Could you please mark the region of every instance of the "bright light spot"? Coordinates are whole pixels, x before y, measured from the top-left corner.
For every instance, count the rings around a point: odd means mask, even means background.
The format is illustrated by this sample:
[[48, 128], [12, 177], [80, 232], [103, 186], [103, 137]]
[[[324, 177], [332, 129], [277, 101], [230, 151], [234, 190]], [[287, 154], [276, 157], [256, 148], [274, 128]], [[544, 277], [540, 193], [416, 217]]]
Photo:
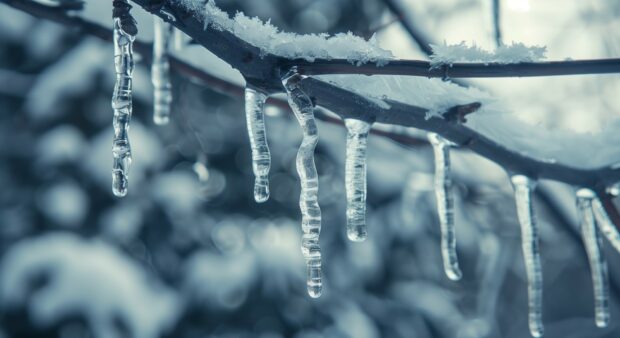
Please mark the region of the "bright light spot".
[[508, 1], [507, 5], [509, 9], [513, 11], [526, 12], [530, 10], [530, 7], [529, 0], [508, 0]]

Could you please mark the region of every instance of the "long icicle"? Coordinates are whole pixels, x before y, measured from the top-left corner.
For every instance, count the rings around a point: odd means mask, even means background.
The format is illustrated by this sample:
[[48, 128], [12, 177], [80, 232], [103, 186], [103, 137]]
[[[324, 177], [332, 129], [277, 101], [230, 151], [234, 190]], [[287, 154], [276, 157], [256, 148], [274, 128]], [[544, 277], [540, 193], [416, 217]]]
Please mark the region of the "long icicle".
[[577, 205], [581, 219], [580, 226], [582, 237], [589, 261], [593, 286], [595, 307], [595, 322], [598, 327], [607, 327], [610, 317], [609, 306], [609, 289], [608, 270], [605, 257], [600, 248], [602, 244], [600, 234], [596, 226], [595, 217], [593, 211], [593, 202], [596, 197], [595, 193], [589, 189], [579, 189], [576, 194], [577, 198]]
[[543, 284], [539, 248], [538, 228], [534, 213], [531, 194], [536, 184], [534, 180], [526, 176], [520, 175], [513, 175], [511, 179], [515, 192], [516, 206], [522, 234], [522, 247], [528, 283], [528, 288], [529, 326], [530, 332], [533, 337], [542, 337], [543, 333], [542, 310], [542, 288]]
[[132, 159], [130, 143], [128, 137], [129, 126], [132, 112], [132, 75], [134, 66], [133, 53], [133, 44], [137, 30], [134, 19], [129, 12], [131, 6], [123, 0], [114, 0], [114, 18], [113, 31], [116, 80], [111, 104], [114, 111], [113, 124], [114, 131], [113, 152], [112, 188], [114, 195], [121, 197], [126, 196], [128, 189], [128, 175]]
[[597, 225], [602, 233], [616, 250], [616, 251], [620, 252], [620, 233], [605, 210], [601, 201], [597, 198], [593, 198], [592, 205]]
[[172, 101], [172, 88], [170, 80], [170, 68], [168, 52], [171, 34], [171, 25], [165, 22], [157, 16], [154, 16], [154, 32], [153, 55], [153, 60], [151, 68], [151, 78], [154, 89], [154, 106], [153, 119], [155, 124], [160, 125], [164, 125], [168, 123], [170, 118], [171, 105]]
[[454, 216], [454, 202], [451, 190], [452, 187], [450, 153], [450, 146], [448, 141], [435, 133], [429, 133], [428, 138], [433, 147], [435, 159], [435, 193], [438, 213], [441, 231], [441, 250], [445, 272], [449, 279], [454, 280], [460, 280], [462, 276], [458, 261], [456, 249], [456, 240]]
[[301, 184], [300, 207], [302, 215], [302, 252], [307, 264], [307, 287], [309, 295], [314, 298], [320, 297], [322, 291], [321, 251], [319, 241], [321, 226], [321, 212], [318, 202], [318, 176], [314, 160], [314, 151], [318, 141], [318, 132], [316, 122], [314, 118], [314, 107], [312, 101], [300, 88], [301, 77], [294, 68], [284, 76], [282, 81], [288, 96], [288, 101], [303, 131], [303, 138], [297, 154], [296, 165]]
[[345, 119], [344, 122], [347, 129], [345, 171], [345, 183], [347, 203], [346, 211], [347, 225], [347, 235], [350, 240], [355, 241], [361, 241], [365, 240], [367, 236], [366, 215], [367, 175], [367, 163], [366, 159], [367, 139], [371, 124], [362, 120], [352, 119]]
[[245, 88], [245, 107], [247, 128], [251, 146], [253, 172], [255, 176], [254, 195], [255, 202], [261, 203], [267, 201], [270, 194], [268, 176], [270, 170], [271, 160], [270, 152], [267, 141], [264, 117], [264, 106], [268, 96], [249, 86]]

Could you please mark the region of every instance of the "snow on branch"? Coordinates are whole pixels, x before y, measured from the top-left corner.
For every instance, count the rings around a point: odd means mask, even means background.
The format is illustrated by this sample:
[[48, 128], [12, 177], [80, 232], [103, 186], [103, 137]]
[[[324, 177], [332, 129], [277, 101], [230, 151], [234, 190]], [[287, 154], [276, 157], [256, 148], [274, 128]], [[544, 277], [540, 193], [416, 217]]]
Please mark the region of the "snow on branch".
[[528, 62], [537, 62], [545, 59], [546, 50], [546, 46], [527, 46], [522, 43], [514, 42], [509, 45], [501, 45], [494, 51], [486, 51], [474, 43], [469, 47], [464, 41], [457, 44], [451, 44], [431, 45], [433, 53], [430, 57], [432, 66], [437, 67], [444, 64], [450, 65], [457, 62], [480, 62], [486, 64], [492, 63], [505, 64]]
[[311, 62], [318, 58], [327, 59], [344, 59], [356, 64], [372, 62], [382, 65], [394, 58], [391, 52], [379, 47], [375, 37], [371, 37], [368, 41], [351, 33], [342, 33], [331, 36], [327, 34], [299, 34], [283, 32], [269, 22], [264, 22], [256, 17], [249, 17], [238, 11], [232, 19], [226, 13], [217, 7], [214, 1], [210, 0], [200, 9], [202, 2], [197, 0], [175, 0], [187, 9], [202, 13], [197, 16], [205, 25], [221, 31], [226, 30], [245, 41], [260, 48], [262, 55], [271, 54], [291, 59], [304, 59]]

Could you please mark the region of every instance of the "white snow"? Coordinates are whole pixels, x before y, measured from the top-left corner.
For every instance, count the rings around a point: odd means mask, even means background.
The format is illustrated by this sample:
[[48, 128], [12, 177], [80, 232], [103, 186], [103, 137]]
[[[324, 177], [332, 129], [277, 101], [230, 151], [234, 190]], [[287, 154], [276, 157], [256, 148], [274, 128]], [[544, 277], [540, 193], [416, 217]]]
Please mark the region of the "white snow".
[[430, 45], [434, 53], [430, 56], [433, 67], [445, 64], [449, 65], [456, 62], [471, 62], [494, 63], [506, 64], [515, 63], [540, 61], [545, 59], [546, 50], [546, 46], [527, 46], [522, 43], [514, 42], [509, 45], [501, 45], [493, 51], [487, 51], [476, 45], [475, 43], [469, 46], [463, 41], [457, 44], [452, 44]]
[[39, 207], [46, 216], [62, 226], [69, 227], [79, 227], [88, 214], [90, 201], [88, 196], [84, 189], [76, 183], [72, 181], [60, 182], [42, 191], [38, 198]]
[[[5, 256], [0, 271], [0, 303], [2, 307], [25, 306], [35, 324], [42, 327], [48, 326], [63, 319], [67, 315], [79, 313], [84, 315], [97, 338], [113, 338], [122, 336], [114, 326], [115, 318], [121, 318], [126, 324], [133, 338], [157, 338], [174, 324], [180, 312], [180, 304], [176, 295], [167, 288], [155, 282], [136, 264], [127, 259], [118, 250], [99, 240], [85, 240], [67, 233], [56, 233], [21, 242], [12, 247]], [[50, 281], [39, 289], [31, 290], [28, 283], [40, 274], [49, 274]]]
[[377, 75], [370, 76], [362, 75], [321, 75], [316, 78], [357, 93], [374, 102], [383, 102], [378, 105], [384, 108], [390, 108], [384, 100], [388, 99], [423, 108], [428, 109], [427, 118], [434, 117], [441, 117], [441, 114], [453, 106], [478, 102], [485, 104], [493, 101], [489, 94], [473, 87], [465, 88], [449, 82], [445, 82], [439, 79], [431, 79], [420, 77], [407, 76]]
[[250, 18], [239, 12], [232, 18], [218, 8], [213, 0], [209, 0], [206, 5], [202, 5], [199, 0], [177, 0], [185, 7], [195, 13], [205, 13], [199, 19], [203, 20], [206, 26], [210, 26], [216, 29], [229, 31], [243, 40], [261, 49], [264, 54], [273, 54], [292, 59], [301, 58], [312, 62], [317, 58], [332, 59], [337, 58], [346, 59], [355, 64], [362, 64], [370, 62], [375, 62], [380, 65], [385, 64], [394, 57], [391, 52], [379, 47], [375, 36], [371, 37], [368, 41], [351, 33], [341, 33], [331, 36], [327, 34], [307, 34], [303, 35], [292, 33], [282, 32], [268, 21], [264, 22], [256, 17]]

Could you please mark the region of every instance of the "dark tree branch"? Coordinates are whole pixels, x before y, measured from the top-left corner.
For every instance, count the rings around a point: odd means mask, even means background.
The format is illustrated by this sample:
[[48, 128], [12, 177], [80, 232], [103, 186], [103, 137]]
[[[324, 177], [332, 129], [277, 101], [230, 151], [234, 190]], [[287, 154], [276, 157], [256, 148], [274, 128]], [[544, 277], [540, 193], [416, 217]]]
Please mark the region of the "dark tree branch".
[[524, 62], [515, 64], [481, 63], [454, 63], [446, 67], [434, 67], [429, 61], [409, 60], [394, 60], [383, 66], [378, 66], [374, 64], [365, 64], [358, 66], [346, 60], [338, 59], [327, 60], [323, 59], [318, 59], [313, 62], [309, 62], [305, 60], [283, 60], [282, 67], [296, 65], [301, 73], [308, 75], [341, 74], [388, 75], [399, 75], [416, 76], [432, 78], [491, 78], [514, 77], [539, 77], [573, 75], [620, 73], [620, 57], [611, 59], [577, 60], [534, 62]]
[[494, 36], [495, 42], [498, 47], [502, 45], [501, 23], [500, 8], [500, 0], [491, 0], [492, 2], [492, 10], [494, 29]]
[[[418, 128], [434, 132], [497, 163], [510, 172], [520, 173], [534, 177], [554, 180], [577, 186], [592, 188], [609, 185], [620, 180], [620, 169], [608, 167], [593, 169], [581, 169], [539, 160], [507, 148], [461, 124], [457, 119], [447, 120], [435, 118], [426, 119], [426, 109], [388, 100], [389, 108], [382, 107], [362, 96], [313, 78], [306, 78], [302, 83], [303, 89], [320, 105], [336, 113], [342, 118], [350, 117], [389, 124]], [[430, 70], [428, 61], [394, 61], [383, 67], [368, 64], [357, 67], [344, 60], [318, 60], [314, 63], [298, 60], [290, 60], [270, 54], [262, 56], [260, 50], [228, 32], [207, 28], [198, 19], [175, 2], [165, 2], [166, 11], [174, 14], [178, 20], [169, 23], [182, 30], [203, 46], [239, 70], [253, 86], [270, 93], [282, 91], [279, 73], [295, 65], [305, 74], [347, 73], [409, 75], [442, 77], [446, 74], [438, 69]], [[620, 72], [620, 59], [611, 59], [513, 64], [508, 65], [488, 64], [455, 64], [449, 70], [449, 77], [479, 76], [484, 77], [515, 76], [537, 76]], [[166, 20], [170, 19], [158, 8], [154, 8], [150, 0], [132, 0], [137, 4]], [[2, 0], [10, 5], [28, 12], [34, 5], [31, 1]], [[203, 72], [190, 66], [180, 64], [175, 59], [173, 66], [195, 74]], [[478, 103], [472, 103], [461, 107], [454, 107], [455, 111], [470, 112]], [[214, 82], [225, 88], [226, 84], [204, 76], [205, 80]], [[47, 14], [39, 8], [38, 15], [45, 18]], [[62, 20], [75, 23], [75, 17]]]

